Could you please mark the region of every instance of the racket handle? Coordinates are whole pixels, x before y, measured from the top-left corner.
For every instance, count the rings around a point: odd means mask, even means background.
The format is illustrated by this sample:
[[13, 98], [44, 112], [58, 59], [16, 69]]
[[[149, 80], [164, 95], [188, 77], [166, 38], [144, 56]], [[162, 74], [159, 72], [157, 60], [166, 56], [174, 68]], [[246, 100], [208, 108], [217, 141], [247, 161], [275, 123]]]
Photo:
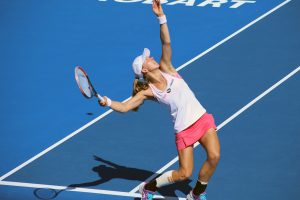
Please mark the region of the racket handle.
[[98, 94], [96, 94], [98, 99], [102, 102], [104, 101], [104, 99], [101, 95], [97, 93]]

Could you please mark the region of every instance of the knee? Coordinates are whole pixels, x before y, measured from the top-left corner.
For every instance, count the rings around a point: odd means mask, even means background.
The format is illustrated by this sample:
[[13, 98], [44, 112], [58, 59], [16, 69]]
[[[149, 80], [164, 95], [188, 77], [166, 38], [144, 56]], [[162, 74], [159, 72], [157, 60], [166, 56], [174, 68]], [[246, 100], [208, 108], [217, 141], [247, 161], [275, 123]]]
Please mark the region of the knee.
[[179, 179], [182, 181], [187, 179], [192, 176], [192, 169], [186, 169], [182, 168], [178, 170], [179, 174]]
[[207, 159], [210, 164], [215, 167], [216, 167], [220, 159], [220, 153], [218, 152], [214, 152], [216, 153], [210, 153], [212, 154], [208, 155], [208, 159]]

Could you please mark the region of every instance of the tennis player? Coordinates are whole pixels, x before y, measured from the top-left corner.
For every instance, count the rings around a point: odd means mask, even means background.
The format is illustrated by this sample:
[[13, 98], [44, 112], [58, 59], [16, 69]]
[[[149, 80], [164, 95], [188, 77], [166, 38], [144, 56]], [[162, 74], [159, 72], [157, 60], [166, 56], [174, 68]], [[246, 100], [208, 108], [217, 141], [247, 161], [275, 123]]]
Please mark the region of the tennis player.
[[127, 112], [131, 110], [137, 110], [139, 106], [143, 104], [144, 100], [152, 100], [164, 104], [169, 107], [173, 119], [176, 136], [176, 145], [178, 150], [179, 164], [179, 169], [168, 171], [149, 183], [143, 183], [139, 190], [142, 196], [141, 200], [151, 200], [156, 190], [161, 187], [171, 184], [178, 181], [182, 181], [187, 179], [192, 175], [193, 165], [193, 145], [198, 141], [205, 150], [207, 154], [207, 158], [199, 171], [198, 180], [195, 186], [187, 196], [188, 200], [206, 200], [206, 187], [216, 168], [220, 157], [220, 147], [213, 116], [205, 111], [206, 110], [199, 102], [184, 80], [177, 72], [171, 64], [171, 52], [170, 37], [166, 18], [159, 0], [153, 0], [152, 8], [154, 13], [157, 17], [160, 24], [160, 35], [162, 46], [162, 55], [159, 63], [154, 60], [150, 55], [150, 50], [145, 48], [142, 54], [134, 59], [132, 66], [135, 76], [132, 98], [124, 103], [113, 101], [109, 97], [104, 97], [104, 101], [98, 103], [102, 106], [109, 106], [114, 110], [118, 112]]

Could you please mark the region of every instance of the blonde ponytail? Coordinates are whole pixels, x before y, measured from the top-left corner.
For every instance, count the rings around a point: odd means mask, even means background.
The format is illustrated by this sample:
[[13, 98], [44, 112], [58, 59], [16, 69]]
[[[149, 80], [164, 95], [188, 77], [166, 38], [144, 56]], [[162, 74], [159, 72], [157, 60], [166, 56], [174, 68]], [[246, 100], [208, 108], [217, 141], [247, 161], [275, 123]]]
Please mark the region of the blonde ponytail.
[[[144, 78], [142, 81], [138, 79], [135, 79], [133, 85], [132, 96], [134, 96], [139, 92], [143, 90], [147, 90], [149, 88], [149, 84], [148, 80]], [[132, 110], [136, 112], [137, 110], [138, 112], [139, 107], [137, 107]]]

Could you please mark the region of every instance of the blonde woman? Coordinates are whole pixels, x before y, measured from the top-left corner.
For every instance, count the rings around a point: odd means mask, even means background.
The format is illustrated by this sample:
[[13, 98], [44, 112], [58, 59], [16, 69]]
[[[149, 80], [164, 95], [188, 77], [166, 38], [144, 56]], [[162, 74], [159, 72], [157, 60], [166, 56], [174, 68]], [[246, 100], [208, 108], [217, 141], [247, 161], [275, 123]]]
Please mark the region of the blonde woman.
[[170, 109], [171, 115], [173, 119], [179, 160], [179, 169], [168, 171], [148, 183], [141, 184], [140, 191], [143, 200], [151, 200], [156, 190], [161, 187], [179, 181], [187, 180], [192, 175], [193, 165], [193, 144], [198, 141], [207, 153], [207, 158], [199, 172], [197, 183], [193, 189], [187, 196], [187, 200], [206, 200], [206, 196], [205, 189], [217, 166], [220, 156], [220, 147], [213, 116], [207, 113], [205, 108], [199, 102], [186, 83], [173, 67], [171, 63], [171, 52], [170, 37], [166, 18], [159, 0], [153, 0], [152, 8], [160, 23], [160, 35], [162, 46], [162, 55], [159, 63], [154, 60], [150, 55], [149, 49], [145, 48], [142, 54], [134, 59], [133, 64], [133, 69], [135, 76], [133, 91], [133, 95], [131, 99], [124, 103], [113, 101], [105, 96], [103, 102], [99, 102], [101, 106], [108, 106], [118, 112], [127, 112], [131, 110], [137, 110], [140, 105], [146, 100], [153, 100], [166, 105]]

